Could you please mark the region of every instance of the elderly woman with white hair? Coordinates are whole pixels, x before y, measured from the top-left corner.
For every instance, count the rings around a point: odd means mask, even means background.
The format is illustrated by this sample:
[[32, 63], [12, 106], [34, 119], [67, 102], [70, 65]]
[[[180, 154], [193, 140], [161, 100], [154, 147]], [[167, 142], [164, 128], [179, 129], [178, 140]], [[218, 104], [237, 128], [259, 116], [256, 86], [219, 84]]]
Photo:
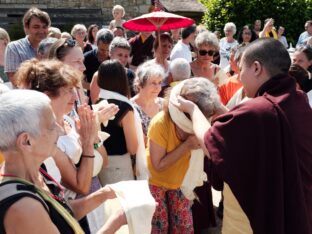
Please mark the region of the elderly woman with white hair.
[[[0, 149], [3, 154], [5, 160], [0, 169], [0, 233], [84, 233], [76, 220], [78, 220], [85, 215], [108, 199], [114, 198], [115, 195], [111, 188], [107, 186], [82, 199], [67, 201], [64, 197], [62, 188], [47, 174], [41, 173], [40, 166], [50, 155], [54, 155], [56, 151], [56, 143], [59, 136], [59, 128], [52, 110], [51, 101], [45, 94], [39, 92], [28, 90], [13, 90], [1, 95], [0, 98]], [[122, 225], [126, 222], [123, 212], [118, 214], [113, 218], [113, 222], [109, 222], [100, 229], [98, 233], [114, 233]], [[18, 219], [18, 225], [15, 223]]]
[[85, 42], [85, 41], [87, 34], [87, 28], [82, 24], [75, 24], [72, 29], [71, 32], [71, 36], [76, 40], [78, 44], [81, 48], [84, 54], [85, 53], [89, 51], [92, 50], [92, 46], [88, 43]]
[[221, 106], [218, 94], [214, 84], [203, 78], [194, 78], [182, 81], [171, 90], [169, 99], [165, 103], [164, 110], [157, 114], [151, 121], [148, 132], [147, 163], [150, 175], [149, 182], [151, 192], [158, 204], [152, 223], [152, 233], [194, 233], [190, 200], [194, 199], [193, 191], [195, 187], [202, 185], [206, 176], [203, 171], [203, 165], [204, 155], [200, 148], [199, 143], [195, 137], [192, 128], [192, 123], [187, 116], [173, 105], [178, 96], [194, 101], [205, 114], [206, 118], [212, 117]]
[[191, 69], [190, 65], [185, 58], [177, 58], [172, 61], [171, 62], [169, 68], [169, 76], [170, 86], [174, 86], [179, 82], [186, 79], [189, 79], [191, 75]]
[[136, 76], [134, 84], [138, 92], [131, 100], [134, 104], [134, 106], [137, 110], [142, 120], [142, 126], [145, 137], [146, 137], [149, 124], [151, 120], [158, 112], [162, 110], [163, 104], [163, 99], [158, 96], [161, 90], [161, 83], [165, 76], [164, 69], [160, 65], [150, 62], [146, 62], [139, 66], [136, 72]]
[[227, 78], [226, 74], [223, 71], [218, 65], [212, 63], [213, 57], [219, 49], [219, 42], [217, 38], [214, 33], [208, 32], [202, 32], [197, 35], [195, 41], [195, 45], [197, 49], [197, 59], [190, 63], [193, 76], [202, 77], [206, 78], [211, 81], [217, 86], [223, 84]]
[[237, 40], [234, 39], [234, 35], [236, 34], [236, 26], [233, 22], [229, 22], [225, 24], [224, 29], [225, 37], [223, 37], [220, 41], [219, 45], [220, 49], [220, 64], [221, 69], [224, 69], [229, 66], [230, 51], [232, 48], [237, 46], [238, 44]]

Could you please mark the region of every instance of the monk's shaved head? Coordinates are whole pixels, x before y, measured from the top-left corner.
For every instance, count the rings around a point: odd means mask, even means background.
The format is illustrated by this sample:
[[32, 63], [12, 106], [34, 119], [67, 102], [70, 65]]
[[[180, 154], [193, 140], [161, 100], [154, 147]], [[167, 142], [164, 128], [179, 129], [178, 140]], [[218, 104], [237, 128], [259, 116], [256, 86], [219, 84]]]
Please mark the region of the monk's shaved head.
[[257, 61], [264, 66], [270, 76], [271, 77], [280, 74], [287, 73], [291, 64], [291, 60], [288, 52], [282, 44], [282, 43], [275, 39], [271, 38], [261, 38], [249, 44], [246, 48], [243, 54], [243, 59], [247, 66], [251, 66], [253, 62]]

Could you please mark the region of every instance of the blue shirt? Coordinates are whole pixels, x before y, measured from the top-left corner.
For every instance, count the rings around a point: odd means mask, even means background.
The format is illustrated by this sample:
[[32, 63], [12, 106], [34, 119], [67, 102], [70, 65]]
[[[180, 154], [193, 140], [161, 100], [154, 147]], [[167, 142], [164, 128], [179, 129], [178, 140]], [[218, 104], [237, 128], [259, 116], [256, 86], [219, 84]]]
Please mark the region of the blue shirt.
[[296, 49], [297, 48], [305, 44], [306, 40], [311, 36], [306, 30], [305, 32], [301, 33], [299, 37], [298, 41], [296, 45]]
[[25, 61], [36, 57], [37, 53], [37, 50], [32, 47], [29, 41], [27, 35], [26, 37], [9, 43], [6, 49], [5, 54], [5, 58], [4, 71], [7, 72], [16, 72], [21, 63]]

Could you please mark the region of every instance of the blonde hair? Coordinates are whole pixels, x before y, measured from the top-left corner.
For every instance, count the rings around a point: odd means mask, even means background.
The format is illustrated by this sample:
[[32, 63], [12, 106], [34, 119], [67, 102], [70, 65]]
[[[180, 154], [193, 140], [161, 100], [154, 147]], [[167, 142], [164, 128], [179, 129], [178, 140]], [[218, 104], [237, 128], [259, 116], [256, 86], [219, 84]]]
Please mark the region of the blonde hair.
[[78, 31], [85, 31], [83, 32], [87, 33], [87, 27], [86, 29], [85, 25], [81, 24], [75, 24], [72, 29], [71, 32], [71, 34], [74, 38], [76, 34]]
[[125, 10], [124, 7], [123, 7], [120, 5], [115, 5], [112, 10], [112, 14], [113, 13], [116, 11], [121, 11], [122, 12], [122, 16], [123, 18], [125, 14]]
[[8, 33], [5, 29], [1, 28], [0, 29], [0, 40], [7, 40], [7, 42], [10, 42], [10, 38]]

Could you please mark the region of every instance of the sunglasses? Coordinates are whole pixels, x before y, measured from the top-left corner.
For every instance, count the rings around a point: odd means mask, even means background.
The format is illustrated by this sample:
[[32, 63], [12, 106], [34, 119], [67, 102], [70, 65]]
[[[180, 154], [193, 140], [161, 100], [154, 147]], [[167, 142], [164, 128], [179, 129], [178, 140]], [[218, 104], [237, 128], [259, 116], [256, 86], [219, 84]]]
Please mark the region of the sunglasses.
[[216, 51], [212, 50], [207, 50], [209, 51], [203, 50], [199, 50], [199, 55], [204, 56], [208, 54], [210, 56], [214, 56], [216, 53]]

